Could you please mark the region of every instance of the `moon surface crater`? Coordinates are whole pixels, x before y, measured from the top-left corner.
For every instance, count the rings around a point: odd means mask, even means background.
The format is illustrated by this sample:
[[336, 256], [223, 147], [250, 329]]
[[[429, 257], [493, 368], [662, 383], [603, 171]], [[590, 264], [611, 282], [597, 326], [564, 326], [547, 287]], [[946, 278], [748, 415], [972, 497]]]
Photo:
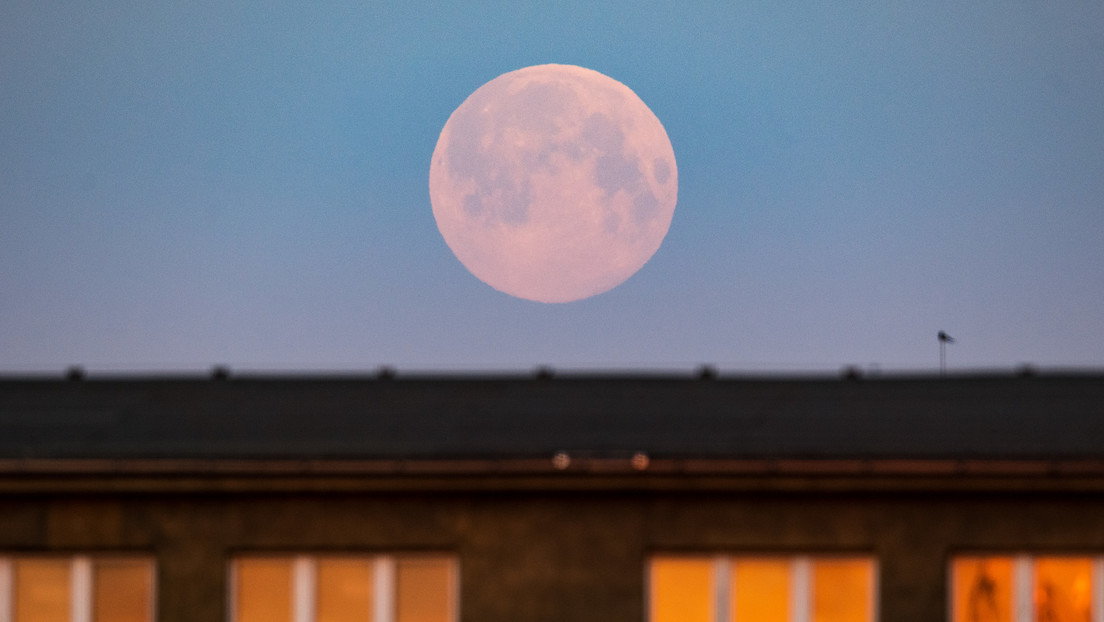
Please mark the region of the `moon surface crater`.
[[434, 216], [445, 242], [468, 270], [490, 286], [513, 296], [544, 302], [570, 302], [611, 290], [637, 272], [656, 252], [669, 228], [677, 198], [677, 165], [667, 134], [654, 114], [628, 87], [598, 72], [570, 65], [540, 65], [506, 73], [480, 87], [453, 112], [441, 133], [431, 160], [429, 187]]

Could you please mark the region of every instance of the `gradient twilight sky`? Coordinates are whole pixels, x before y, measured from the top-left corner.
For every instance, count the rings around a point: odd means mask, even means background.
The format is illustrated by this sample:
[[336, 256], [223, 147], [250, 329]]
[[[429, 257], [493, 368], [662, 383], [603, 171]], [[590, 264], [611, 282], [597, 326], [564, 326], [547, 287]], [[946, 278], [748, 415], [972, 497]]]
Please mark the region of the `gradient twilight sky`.
[[[536, 367], [689, 369], [710, 362], [723, 371], [837, 370], [848, 364], [894, 370], [936, 369], [941, 328], [959, 340], [948, 349], [949, 368], [1104, 367], [1104, 3], [1096, 1], [859, 2], [627, 2], [578, 3], [176, 2], [7, 0], [0, 4], [0, 371], [59, 370], [77, 363], [91, 371], [202, 370], [223, 363], [236, 370], [517, 369]], [[506, 71], [543, 63], [576, 64], [600, 71], [631, 87], [664, 123], [679, 163], [679, 200], [669, 234], [651, 262], [619, 288], [582, 302], [551, 306], [509, 297], [477, 281], [454, 257], [435, 227], [427, 190], [430, 155], [448, 115], [477, 87]]]

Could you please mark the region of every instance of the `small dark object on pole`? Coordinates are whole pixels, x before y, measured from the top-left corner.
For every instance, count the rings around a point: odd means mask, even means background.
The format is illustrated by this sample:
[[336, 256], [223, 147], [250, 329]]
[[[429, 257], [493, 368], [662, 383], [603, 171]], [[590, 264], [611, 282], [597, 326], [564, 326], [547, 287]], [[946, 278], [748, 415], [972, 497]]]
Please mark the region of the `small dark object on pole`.
[[938, 332], [937, 336], [940, 346], [940, 376], [944, 375], [946, 370], [946, 359], [945, 348], [947, 343], [955, 343], [955, 339], [942, 330]]

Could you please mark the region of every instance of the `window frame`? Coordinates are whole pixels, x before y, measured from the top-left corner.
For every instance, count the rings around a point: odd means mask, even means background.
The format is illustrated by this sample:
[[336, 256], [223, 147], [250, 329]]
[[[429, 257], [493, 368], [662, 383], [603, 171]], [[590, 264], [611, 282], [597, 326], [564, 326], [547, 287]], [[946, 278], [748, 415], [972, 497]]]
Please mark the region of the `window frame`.
[[1091, 622], [1104, 622], [1104, 553], [1065, 551], [1056, 552], [958, 551], [950, 556], [946, 565], [946, 619], [950, 622], [956, 622], [955, 607], [958, 597], [955, 572], [955, 562], [959, 560], [984, 558], [1009, 559], [1012, 564], [1011, 600], [1009, 607], [1011, 622], [1035, 622], [1034, 582], [1035, 578], [1034, 565], [1036, 560], [1042, 558], [1052, 558], [1089, 559], [1091, 563], [1091, 593], [1090, 618]]
[[92, 622], [95, 610], [95, 563], [99, 561], [128, 561], [144, 563], [148, 569], [149, 607], [145, 617], [148, 622], [154, 622], [157, 618], [158, 580], [156, 558], [146, 554], [121, 553], [67, 554], [48, 553], [38, 554], [30, 553], [0, 554], [0, 622], [12, 622], [15, 618], [16, 593], [15, 574], [15, 563], [21, 560], [50, 561], [68, 561], [70, 605], [69, 622]]
[[449, 622], [460, 622], [460, 572], [458, 555], [451, 553], [424, 552], [420, 553], [371, 553], [314, 551], [308, 552], [242, 551], [232, 555], [227, 563], [227, 580], [226, 621], [238, 622], [237, 602], [238, 576], [237, 562], [241, 560], [258, 559], [276, 559], [291, 562], [290, 601], [291, 622], [314, 622], [317, 614], [317, 584], [319, 560], [336, 558], [371, 561], [372, 567], [372, 585], [373, 601], [371, 622], [397, 622], [398, 566], [402, 561], [424, 559], [448, 560], [449, 566], [448, 588], [450, 604]]
[[869, 562], [871, 566], [869, 592], [870, 622], [879, 622], [880, 610], [880, 566], [878, 558], [869, 552], [846, 552], [806, 553], [756, 551], [728, 553], [674, 553], [654, 552], [648, 555], [645, 570], [645, 614], [647, 622], [652, 622], [652, 563], [657, 559], [684, 559], [709, 560], [712, 565], [712, 594], [714, 617], [713, 622], [728, 622], [733, 614], [730, 610], [732, 599], [731, 585], [733, 569], [741, 560], [770, 559], [785, 561], [788, 565], [790, 622], [812, 622], [814, 593], [813, 564], [818, 561], [847, 560], [861, 560]]

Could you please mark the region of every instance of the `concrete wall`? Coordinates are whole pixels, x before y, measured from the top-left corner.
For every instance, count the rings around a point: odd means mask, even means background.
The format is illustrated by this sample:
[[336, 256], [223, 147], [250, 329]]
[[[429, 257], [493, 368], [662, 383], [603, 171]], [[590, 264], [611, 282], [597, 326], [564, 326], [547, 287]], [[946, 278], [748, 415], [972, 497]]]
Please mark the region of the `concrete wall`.
[[159, 619], [164, 622], [218, 622], [225, 618], [227, 560], [236, 552], [362, 551], [366, 552], [451, 551], [459, 556], [463, 622], [642, 622], [645, 616], [645, 563], [652, 552], [869, 552], [880, 564], [881, 619], [885, 622], [929, 622], [946, 618], [946, 562], [955, 551], [1104, 552], [1104, 494], [1097, 492], [851, 492], [847, 493], [531, 491], [472, 492], [150, 493], [51, 494], [28, 492], [0, 494], [0, 553], [65, 553], [123, 551], [152, 554], [157, 559]]

